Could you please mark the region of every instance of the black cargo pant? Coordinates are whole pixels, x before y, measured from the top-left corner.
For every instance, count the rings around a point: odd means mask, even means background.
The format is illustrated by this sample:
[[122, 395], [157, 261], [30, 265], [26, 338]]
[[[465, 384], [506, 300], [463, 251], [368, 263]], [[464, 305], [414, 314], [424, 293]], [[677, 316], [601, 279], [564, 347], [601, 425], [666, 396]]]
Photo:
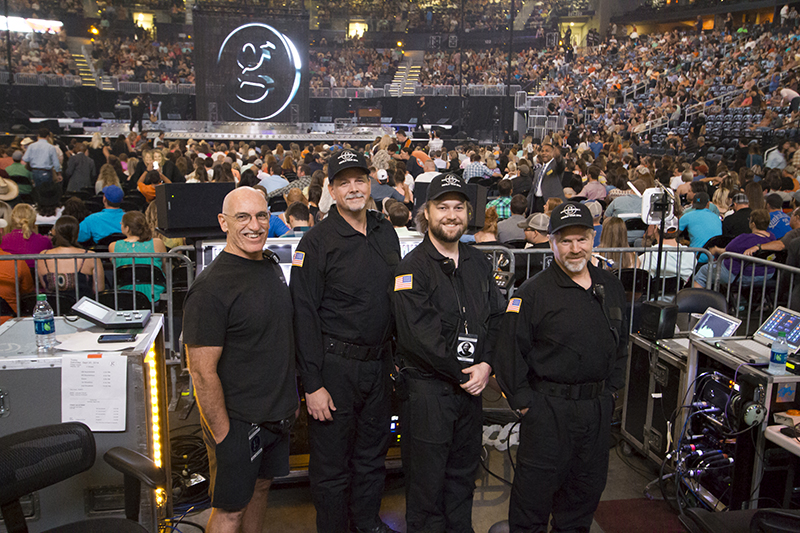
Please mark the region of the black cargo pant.
[[605, 393], [592, 400], [571, 400], [534, 393], [534, 400], [521, 422], [516, 470], [510, 499], [509, 520], [511, 533], [546, 533], [551, 512], [553, 517], [552, 531], [557, 533], [576, 532], [588, 533], [607, 478], [612, 404], [611, 394]]
[[323, 366], [323, 382], [334, 403], [333, 421], [325, 423], [309, 418], [309, 439], [310, 449], [309, 478], [313, 502], [317, 513], [317, 531], [321, 533], [348, 533], [351, 527], [369, 529], [379, 525], [379, 513], [385, 478], [385, 459], [390, 437], [391, 362], [388, 352], [379, 360], [361, 361], [330, 353], [326, 353]]
[[402, 455], [406, 492], [406, 520], [408, 533], [472, 533], [472, 507], [476, 471], [479, 465], [482, 441], [481, 398], [469, 395], [456, 385], [434, 379], [426, 380], [406, 378], [408, 387], [401, 406]]

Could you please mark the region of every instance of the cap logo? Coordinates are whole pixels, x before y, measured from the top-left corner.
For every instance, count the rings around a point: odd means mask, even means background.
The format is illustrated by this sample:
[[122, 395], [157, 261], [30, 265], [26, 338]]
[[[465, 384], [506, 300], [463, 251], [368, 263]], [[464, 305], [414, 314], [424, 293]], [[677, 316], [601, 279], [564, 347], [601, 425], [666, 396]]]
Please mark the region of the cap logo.
[[338, 160], [339, 164], [342, 164], [350, 162], [358, 162], [358, 156], [355, 152], [344, 151], [339, 155]]
[[461, 187], [461, 183], [458, 177], [452, 175], [448, 175], [443, 178], [441, 182], [442, 186], [450, 186]]
[[574, 217], [581, 218], [581, 212], [579, 208], [572, 204], [567, 204], [561, 212], [561, 218], [576, 218]]

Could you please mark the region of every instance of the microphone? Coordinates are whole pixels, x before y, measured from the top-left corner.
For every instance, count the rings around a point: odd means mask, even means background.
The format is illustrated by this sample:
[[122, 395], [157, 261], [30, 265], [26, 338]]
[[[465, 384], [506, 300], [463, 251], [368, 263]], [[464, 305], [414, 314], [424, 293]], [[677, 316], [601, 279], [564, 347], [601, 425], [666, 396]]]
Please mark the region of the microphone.
[[613, 268], [615, 265], [615, 261], [612, 260], [601, 255], [597, 253], [592, 253], [592, 256], [599, 260], [604, 262], [609, 268]]
[[450, 276], [455, 272], [456, 268], [455, 262], [452, 258], [448, 258], [440, 261], [440, 266], [442, 270], [445, 275]]
[[596, 298], [600, 301], [601, 305], [604, 303], [605, 295], [605, 289], [604, 285], [600, 284], [594, 284], [593, 289], [593, 293]]

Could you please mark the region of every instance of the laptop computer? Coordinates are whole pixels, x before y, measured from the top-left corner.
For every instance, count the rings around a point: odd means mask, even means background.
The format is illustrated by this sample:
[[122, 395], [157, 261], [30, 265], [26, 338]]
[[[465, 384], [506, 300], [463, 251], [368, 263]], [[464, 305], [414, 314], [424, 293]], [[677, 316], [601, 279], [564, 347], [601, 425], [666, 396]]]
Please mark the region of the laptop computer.
[[689, 337], [678, 337], [671, 339], [665, 339], [657, 341], [657, 344], [666, 348], [672, 352], [679, 355], [687, 356], [690, 340], [690, 338], [717, 338], [732, 337], [737, 330], [742, 320], [722, 312], [713, 308], [709, 307], [701, 317], [689, 333]]
[[760, 326], [751, 339], [731, 339], [713, 342], [715, 346], [748, 363], [759, 365], [765, 365], [769, 363], [772, 342], [777, 339], [779, 332], [785, 332], [790, 355], [796, 352], [800, 346], [800, 313], [784, 307], [777, 307], [767, 320]]

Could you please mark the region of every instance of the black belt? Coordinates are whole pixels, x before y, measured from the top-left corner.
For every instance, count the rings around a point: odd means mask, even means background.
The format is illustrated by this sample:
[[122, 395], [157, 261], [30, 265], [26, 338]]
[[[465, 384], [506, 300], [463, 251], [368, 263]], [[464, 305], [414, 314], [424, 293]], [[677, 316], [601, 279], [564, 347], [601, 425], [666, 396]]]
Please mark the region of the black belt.
[[604, 390], [605, 385], [605, 381], [591, 383], [575, 384], [565, 384], [552, 382], [541, 380], [537, 380], [531, 383], [532, 388], [536, 391], [549, 396], [574, 400], [589, 400], [597, 398]]
[[280, 435], [285, 435], [289, 434], [295, 421], [295, 417], [293, 413], [291, 416], [287, 418], [277, 422], [265, 422], [257, 425], [273, 433]]
[[408, 385], [409, 391], [413, 391], [425, 394], [433, 394], [441, 396], [447, 396], [455, 394], [464, 390], [452, 383], [436, 379], [421, 379], [412, 377], [408, 377], [406, 381]]
[[382, 355], [386, 350], [388, 342], [375, 346], [366, 346], [349, 343], [335, 339], [323, 334], [323, 342], [326, 353], [331, 353], [346, 358], [361, 361], [373, 361], [381, 359]]
[[35, 168], [31, 167], [31, 170], [34, 171], [50, 172], [54, 169], [50, 168], [52, 169]]

